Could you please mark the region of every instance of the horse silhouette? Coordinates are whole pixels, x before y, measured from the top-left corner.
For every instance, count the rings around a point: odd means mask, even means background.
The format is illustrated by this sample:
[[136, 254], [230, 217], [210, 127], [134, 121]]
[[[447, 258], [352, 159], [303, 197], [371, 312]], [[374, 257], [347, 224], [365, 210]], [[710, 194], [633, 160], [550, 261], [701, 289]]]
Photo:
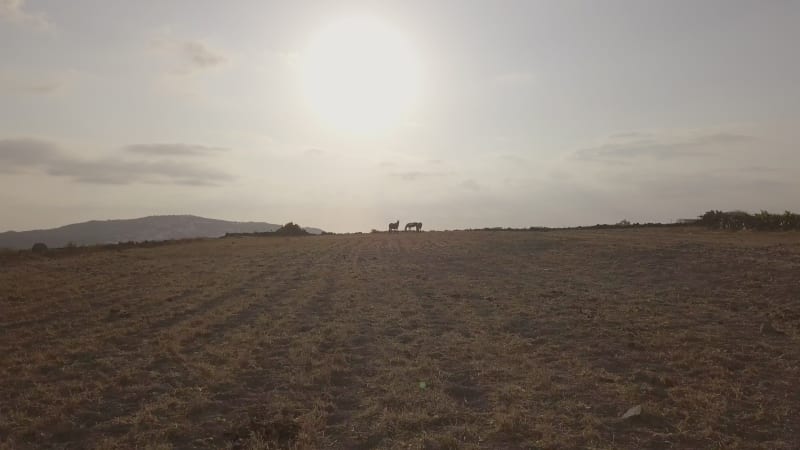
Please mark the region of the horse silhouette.
[[418, 232], [420, 231], [422, 227], [422, 223], [420, 222], [410, 222], [405, 225], [404, 231], [408, 231], [410, 229], [414, 229]]
[[399, 226], [400, 222], [398, 219], [397, 221], [393, 223], [389, 223], [389, 232], [394, 231], [399, 231]]

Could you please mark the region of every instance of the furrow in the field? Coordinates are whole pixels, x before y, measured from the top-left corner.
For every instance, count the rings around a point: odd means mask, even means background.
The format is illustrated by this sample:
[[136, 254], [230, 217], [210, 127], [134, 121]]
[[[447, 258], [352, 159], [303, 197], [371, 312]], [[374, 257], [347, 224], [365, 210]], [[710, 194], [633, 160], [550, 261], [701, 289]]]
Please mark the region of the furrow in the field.
[[[76, 323], [68, 328], [69, 333], [61, 339], [54, 343], [54, 347], [71, 348], [75, 347], [75, 344], [88, 340], [93, 341], [107, 342], [124, 337], [126, 329], [131, 334], [139, 334], [144, 333], [142, 323], [132, 319], [127, 321], [123, 318], [117, 321], [106, 321], [107, 324], [113, 323], [113, 326], [108, 326], [100, 329], [101, 332], [95, 335], [86, 333], [86, 323]], [[177, 315], [171, 316], [163, 317], [163, 311], [153, 311], [161, 314], [161, 320], [183, 320], [188, 319], [186, 314], [185, 305], [177, 305], [173, 309]], [[226, 297], [230, 297], [231, 290], [227, 290], [222, 294], [212, 297], [212, 299], [221, 301]], [[241, 282], [237, 279], [227, 280], [226, 285], [235, 285]], [[148, 303], [150, 307], [157, 307], [162, 302], [159, 300]], [[110, 349], [112, 354], [119, 352], [119, 349]], [[186, 299], [188, 295], [177, 297]], [[104, 353], [109, 354], [108, 348]], [[259, 275], [252, 278], [257, 279]], [[126, 325], [126, 322], [133, 322]], [[191, 312], [197, 312], [195, 309]]]
[[[103, 341], [99, 341], [94, 337], [90, 337], [80, 334], [62, 342], [58, 342], [51, 348], [37, 347], [50, 354], [60, 354], [58, 359], [63, 360], [60, 370], [69, 373], [74, 371], [88, 362], [96, 361], [104, 366], [114, 361], [122, 360], [132, 364], [128, 364], [124, 367], [140, 373], [140, 366], [147, 363], [152, 348], [159, 345], [158, 338], [154, 339], [155, 343], [144, 342], [141, 329], [131, 328], [124, 331], [129, 331], [127, 338], [114, 334], [112, 327], [110, 339]], [[28, 379], [34, 380], [47, 374], [33, 373], [26, 374], [26, 367], [19, 367], [19, 373]], [[85, 348], [75, 351], [83, 343], [91, 343], [104, 342], [101, 347]], [[12, 391], [5, 396], [12, 402], [16, 398], [22, 395], [30, 395], [20, 391], [16, 392]], [[225, 298], [230, 297], [230, 291], [220, 295], [210, 297], [216, 302], [223, 302]], [[88, 388], [83, 390], [82, 395], [92, 398], [94, 389]], [[166, 330], [159, 328], [159, 335], [163, 335]], [[184, 321], [176, 321], [175, 326]], [[155, 336], [146, 336], [152, 339]], [[114, 385], [120, 384], [114, 381]], [[59, 348], [64, 350], [59, 352]]]
[[[358, 404], [358, 392], [363, 388], [359, 377], [353, 377], [352, 370], [363, 371], [370, 358], [367, 346], [374, 340], [362, 331], [371, 324], [361, 321], [363, 311], [352, 308], [352, 298], [343, 296], [345, 288], [354, 276], [354, 272], [342, 273], [340, 261], [344, 255], [351, 260], [361, 260], [358, 249], [348, 247], [359, 244], [350, 241], [348, 246], [332, 249], [318, 258], [307, 282], [301, 287], [303, 291], [294, 293], [291, 301], [283, 301], [276, 310], [281, 319], [264, 323], [272, 345], [255, 354], [249, 362], [250, 366], [235, 376], [240, 381], [235, 385], [241, 387], [237, 396], [226, 395], [224, 403], [217, 406], [217, 413], [234, 408], [228, 415], [237, 411], [250, 413], [278, 411], [280, 405], [297, 413], [320, 414], [324, 415], [341, 413], [340, 409], [346, 407], [348, 415]], [[320, 434], [318, 445], [328, 441]]]
[[287, 295], [290, 290], [297, 290], [299, 286], [307, 283], [313, 268], [320, 263], [319, 257], [315, 255], [304, 254], [294, 256], [290, 264], [281, 264], [280, 272], [265, 271], [262, 278], [269, 282], [262, 292], [252, 293], [252, 298], [245, 302], [241, 303], [240, 307], [222, 314], [213, 315], [207, 326], [200, 329], [195, 328], [192, 334], [181, 339], [186, 344], [183, 351], [191, 354], [197, 352], [207, 345], [219, 342], [227, 342], [232, 330], [251, 327], [265, 313], [270, 310], [270, 304]]
[[[22, 299], [37, 304], [25, 314], [36, 314], [29, 317], [41, 321], [69, 322], [62, 319], [80, 315], [83, 311], [106, 307], [124, 310], [131, 310], [150, 305], [152, 300], [157, 304], [167, 296], [154, 295], [172, 287], [176, 291], [187, 278], [187, 273], [182, 266], [177, 266], [158, 259], [159, 249], [145, 249], [134, 257], [126, 253], [117, 255], [112, 259], [106, 258], [99, 261], [92, 259], [74, 259], [75, 268], [70, 272], [61, 271], [50, 275], [59, 288], [45, 295]], [[114, 274], [104, 267], [102, 272], [95, 277], [86, 279], [82, 276], [84, 272], [97, 273], [99, 264], [109, 267], [120, 267], [124, 264], [125, 270]], [[203, 282], [219, 278], [217, 271], [204, 271]], [[58, 294], [67, 289], [70, 295]], [[181, 298], [177, 291], [170, 294]], [[76, 279], [76, 274], [81, 275]]]
[[[511, 289], [513, 281], [508, 278], [496, 278], [492, 273], [482, 270], [483, 259], [471, 257], [452, 257], [451, 262], [458, 266], [456, 270], [437, 270], [432, 266], [423, 266], [423, 275], [403, 284], [412, 306], [418, 311], [406, 315], [417, 319], [412, 324], [417, 331], [405, 347], [411, 347], [414, 357], [402, 366], [418, 367], [421, 373], [428, 373], [430, 388], [439, 399], [437, 404], [443, 407], [439, 415], [442, 423], [432, 424], [425, 428], [432, 434], [439, 432], [447, 434], [459, 429], [455, 424], [470, 424], [475, 431], [472, 437], [473, 442], [482, 442], [491, 447], [505, 447], [503, 440], [507, 432], [497, 432], [498, 428], [511, 426], [514, 422], [501, 423], [500, 418], [515, 422], [531, 414], [525, 402], [526, 394], [522, 387], [531, 380], [548, 379], [547, 367], [540, 360], [531, 356], [531, 342], [510, 332], [503, 326], [506, 321], [527, 312], [525, 306], [517, 306], [526, 299], [519, 288]], [[531, 427], [518, 426], [518, 438], [536, 440], [537, 432]], [[530, 295], [537, 291], [535, 278], [530, 277]], [[413, 440], [413, 434], [407, 434], [403, 440]], [[427, 256], [432, 257], [439, 250], [432, 250]]]
[[[151, 299], [157, 304], [164, 298], [177, 301], [186, 296], [177, 292], [161, 298], [153, 298], [150, 291], [158, 290], [193, 281], [195, 285], [188, 285], [183, 291], [197, 287], [195, 276], [200, 275], [203, 282], [213, 281], [236, 269], [227, 266], [224, 259], [217, 261], [211, 254], [206, 257], [193, 256], [193, 260], [177, 265], [165, 259], [160, 248], [140, 250], [131, 254], [122, 252], [107, 256], [103, 253], [88, 255], [86, 259], [76, 258], [59, 260], [57, 264], [69, 264], [68, 268], [44, 275], [33, 284], [51, 286], [45, 289], [28, 289], [23, 299], [10, 293], [6, 296], [0, 295], [0, 301], [7, 297], [20, 306], [9, 311], [4, 318], [8, 322], [30, 320], [45, 322], [78, 315], [86, 308], [109, 306], [124, 309], [131, 309], [147, 305]], [[196, 270], [205, 260], [211, 268], [196, 274], [186, 272]], [[182, 246], [171, 250], [179, 256], [182, 249], [194, 247]], [[14, 324], [8, 323], [9, 328], [26, 326], [27, 323]], [[121, 298], [108, 295], [117, 293], [127, 293]], [[6, 288], [12, 293], [15, 289], [9, 284]], [[115, 270], [124, 266], [124, 271]], [[284, 251], [280, 248], [272, 250]]]
[[[357, 257], [349, 271], [332, 278], [331, 291], [335, 293], [330, 296], [328, 308], [333, 320], [326, 327], [326, 343], [325, 351], [327, 355], [339, 355], [347, 363], [338, 367], [332, 374], [326, 394], [330, 401], [327, 413], [324, 432], [329, 443], [336, 442], [341, 448], [355, 448], [375, 440], [377, 435], [370, 424], [377, 411], [369, 401], [369, 393], [377, 381], [378, 366], [386, 355], [382, 339], [383, 331], [392, 320], [394, 315], [381, 307], [386, 298], [396, 296], [392, 283], [386, 276], [393, 272], [396, 261], [391, 254], [385, 254], [381, 245], [372, 240], [362, 240], [355, 243], [352, 251]], [[399, 236], [390, 234], [386, 239], [392, 239]]]
[[376, 240], [374, 246], [385, 256], [390, 256], [398, 254], [401, 250], [400, 239], [402, 238], [399, 232], [395, 233], [389, 233], [385, 236], [380, 241]]
[[109, 288], [104, 286], [108, 281], [88, 280], [87, 284], [80, 280], [76, 280], [62, 275], [56, 279], [61, 285], [46, 292], [36, 294], [26, 293], [25, 298], [18, 298], [11, 294], [4, 295], [0, 292], [0, 302], [9, 299], [22, 305], [21, 307], [7, 309], [0, 324], [0, 330], [4, 329], [8, 330], [25, 327], [36, 324], [44, 324], [57, 321], [62, 318], [78, 315], [91, 307], [93, 302], [85, 300], [85, 296], [90, 295], [95, 296], [124, 291], [128, 286], [118, 281], [114, 281], [115, 286]]
[[[427, 317], [415, 288], [426, 275], [417, 267], [416, 262], [428, 256], [424, 244], [405, 254], [373, 258], [376, 246], [365, 247], [364, 263], [355, 268], [362, 275], [357, 284], [348, 286], [348, 299], [353, 306], [349, 327], [356, 332], [346, 349], [349, 353], [360, 356], [354, 365], [341, 373], [333, 410], [329, 415], [326, 433], [343, 448], [356, 448], [360, 446], [379, 446], [405, 436], [402, 427], [414, 429], [424, 425], [431, 425], [426, 430], [436, 431], [448, 418], [442, 415], [451, 401], [443, 391], [433, 356], [440, 348], [429, 336], [428, 327], [447, 325], [447, 312], [443, 311], [440, 318]], [[408, 239], [419, 239], [418, 235]]]
[[[286, 269], [280, 261], [273, 261], [267, 265], [257, 260], [248, 260], [244, 264], [240, 263], [234, 266], [229, 265], [221, 268], [224, 278], [217, 280], [214, 286], [201, 287], [193, 291], [198, 294], [203, 293], [206, 299], [197, 302], [197, 296], [182, 302], [170, 302], [176, 305], [161, 314], [159, 319], [150, 323], [140, 334], [145, 335], [181, 325], [199, 316], [207, 315], [220, 308], [230, 305], [230, 301], [242, 299], [247, 294], [252, 294], [263, 286], [268, 286], [278, 272]], [[222, 286], [222, 289], [215, 292], [207, 289]], [[279, 260], [284, 254], [270, 256]], [[213, 260], [207, 263], [214, 265]]]
[[[95, 398], [96, 408], [85, 408], [86, 413], [92, 410], [100, 411], [101, 415], [121, 409], [127, 410], [136, 406], [140, 400], [139, 394], [125, 397], [120, 396], [117, 387], [131, 384], [131, 377], [137, 374], [156, 374], [166, 372], [173, 381], [177, 378], [182, 385], [197, 382], [195, 377], [185, 369], [185, 364], [181, 362], [182, 356], [176, 355], [171, 349], [171, 344], [167, 343], [167, 347], [163, 347], [164, 341], [158, 338], [147, 341], [140, 341], [141, 330], [132, 330], [134, 339], [137, 343], [131, 343], [138, 349], [120, 353], [118, 340], [114, 348], [108, 349], [108, 342], [104, 348], [91, 353], [96, 357], [106, 361], [118, 361], [123, 362], [124, 372], [119, 373], [115, 376], [116, 380], [107, 380], [106, 385], [113, 386], [104, 393], [97, 388], [84, 387], [81, 394], [85, 399]], [[227, 297], [231, 297], [239, 291], [229, 289], [211, 298], [221, 302]], [[83, 414], [75, 419], [80, 422], [92, 422], [95, 415]], [[199, 311], [193, 310], [196, 314], [212, 311], [211, 304]], [[180, 320], [169, 323], [175, 325], [183, 324], [187, 319], [184, 315]], [[257, 275], [246, 280], [246, 289], [248, 283], [252, 283], [262, 275]], [[158, 328], [159, 334], [163, 336], [164, 329]], [[69, 415], [69, 407], [63, 413]], [[241, 280], [235, 279], [231, 283], [237, 283]], [[166, 339], [175, 339], [172, 335]], [[135, 380], [135, 384], [143, 380]], [[6, 398], [14, 396], [7, 394]], [[179, 356], [177, 360], [173, 358]]]
[[183, 290], [177, 289], [171, 291], [143, 289], [149, 295], [139, 294], [140, 285], [138, 289], [118, 288], [102, 296], [93, 295], [93, 299], [81, 310], [55, 313], [40, 320], [32, 320], [22, 326], [11, 327], [4, 329], [0, 328], [0, 335], [4, 330], [9, 337], [13, 334], [14, 347], [8, 351], [28, 351], [35, 347], [45, 348], [49, 346], [63, 344], [75, 338], [85, 339], [91, 335], [101, 338], [107, 335], [118, 335], [120, 331], [130, 327], [139, 327], [143, 318], [149, 316], [160, 316], [169, 311], [168, 304], [177, 311], [185, 300], [199, 295], [200, 290], [188, 288]]
[[[294, 333], [303, 333], [300, 321], [313, 323], [310, 317], [296, 316], [297, 309], [302, 308], [304, 303], [325, 294], [326, 283], [318, 283], [319, 279], [329, 279], [332, 274], [329, 269], [335, 266], [333, 259], [338, 253], [330, 252], [322, 255], [305, 254], [287, 264], [292, 270], [277, 275], [283, 279], [254, 310], [245, 309], [253, 314], [247, 324], [224, 321], [220, 325], [231, 325], [226, 329], [215, 329], [215, 334], [203, 342], [196, 342], [180, 351], [181, 357], [193, 362], [184, 366], [186, 371], [187, 389], [193, 385], [202, 386], [202, 391], [208, 395], [194, 401], [190, 414], [199, 420], [204, 418], [211, 421], [206, 429], [212, 434], [220, 425], [212, 419], [239, 409], [257, 406], [250, 404], [252, 397], [266, 394], [263, 390], [272, 385], [269, 373], [286, 368], [276, 367], [265, 357], [291, 351]], [[177, 395], [164, 393], [153, 400], [142, 399], [135, 409], [133, 403], [119, 415], [109, 418], [97, 426], [99, 430], [107, 429], [117, 423], [135, 423], [146, 411], [158, 410], [165, 398]], [[211, 367], [207, 373], [196, 373], [203, 366]], [[130, 435], [132, 441], [142, 438], [142, 433]], [[224, 396], [218, 399], [213, 397], [216, 392], [225, 392]], [[285, 326], [300, 327], [294, 332]], [[177, 402], [187, 400], [178, 395]], [[185, 445], [185, 442], [172, 442], [176, 445]], [[300, 274], [304, 275], [302, 280], [296, 278]], [[243, 353], [241, 349], [252, 349]], [[251, 352], [260, 349], [258, 353]]]
[[[149, 280], [129, 289], [133, 294], [120, 289], [114, 293], [123, 295], [91, 300], [95, 306], [89, 307], [85, 315], [71, 314], [63, 315], [53, 323], [45, 326], [40, 323], [37, 327], [17, 330], [16, 351], [27, 351], [34, 347], [45, 348], [45, 346], [68, 344], [75, 339], [85, 340], [91, 336], [98, 339], [109, 339], [116, 340], [133, 333], [141, 332], [144, 324], [151, 321], [161, 321], [170, 318], [181, 318], [194, 303], [193, 299], [201, 294], [203, 287], [188, 287], [180, 293], [178, 287], [171, 291], [164, 292], [164, 287], [159, 288], [159, 283], [164, 283], [163, 278]], [[205, 289], [217, 285], [229, 285], [239, 280], [227, 280], [218, 276], [214, 279], [204, 281]]]
[[[19, 280], [24, 278], [27, 284], [33, 284], [35, 288], [26, 288], [24, 297], [19, 299], [20, 307], [14, 310], [14, 314], [6, 317], [37, 318], [54, 311], [69, 312], [74, 306], [81, 306], [81, 302], [72, 301], [76, 298], [101, 296], [112, 292], [124, 290], [138, 285], [141, 279], [157, 268], [160, 276], [170, 272], [169, 267], [159, 267], [147, 261], [143, 261], [126, 253], [112, 254], [99, 253], [49, 262], [44, 266], [50, 270], [42, 270], [31, 273], [16, 274], [5, 287], [10, 290], [19, 290]], [[11, 268], [15, 271], [24, 271], [25, 266]], [[125, 264], [125, 271], [115, 269]]]
[[[248, 328], [238, 328], [226, 334], [224, 340], [217, 343], [219, 348], [214, 348], [211, 343], [201, 348], [181, 348], [177, 342], [187, 337], [169, 337], [163, 348], [157, 343], [143, 345], [139, 355], [124, 367], [127, 373], [146, 375], [139, 390], [130, 389], [131, 394], [121, 398], [115, 389], [89, 394], [94, 399], [91, 405], [85, 405], [74, 412], [79, 423], [86, 427], [91, 427], [98, 437], [134, 431], [152, 410], [157, 410], [165, 401], [178, 404], [191, 403], [208, 395], [208, 386], [226, 381], [230, 373], [245, 365], [237, 357], [242, 348], [252, 345], [253, 330]], [[122, 384], [125, 377], [108, 382], [111, 386]], [[170, 414], [171, 406], [159, 410], [159, 414]], [[254, 326], [265, 325], [260, 321], [263, 316], [253, 322]], [[93, 416], [90, 411], [103, 411], [101, 415]]]

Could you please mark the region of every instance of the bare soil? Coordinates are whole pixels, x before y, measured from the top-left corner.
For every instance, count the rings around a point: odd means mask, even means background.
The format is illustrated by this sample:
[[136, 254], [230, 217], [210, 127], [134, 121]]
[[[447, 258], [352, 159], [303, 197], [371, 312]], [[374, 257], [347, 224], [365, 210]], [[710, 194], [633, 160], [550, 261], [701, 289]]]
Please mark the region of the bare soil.
[[[31, 256], [0, 261], [0, 448], [266, 448], [596, 449], [798, 449], [800, 438], [800, 233], [729, 233], [684, 229], [530, 232], [430, 232], [284, 238], [246, 237], [190, 242], [158, 247], [80, 252], [68, 257]], [[622, 414], [640, 404], [641, 414], [622, 420]]]

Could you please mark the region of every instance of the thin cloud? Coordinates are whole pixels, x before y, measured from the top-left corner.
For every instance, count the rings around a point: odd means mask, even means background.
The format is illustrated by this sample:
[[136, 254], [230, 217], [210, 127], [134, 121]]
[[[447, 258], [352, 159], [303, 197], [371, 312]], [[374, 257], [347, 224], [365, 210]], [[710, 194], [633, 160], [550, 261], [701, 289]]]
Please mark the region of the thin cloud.
[[423, 179], [432, 178], [442, 177], [448, 175], [447, 173], [439, 172], [412, 171], [411, 171], [407, 171], [403, 172], [399, 172], [391, 173], [390, 175], [401, 179], [405, 181], [415, 181]]
[[58, 150], [56, 146], [49, 142], [41, 140], [29, 138], [22, 138], [18, 139], [0, 139], [0, 171], [7, 173], [17, 173], [20, 169], [38, 165], [45, 161], [49, 161], [57, 158], [58, 154]]
[[72, 83], [78, 73], [72, 70], [64, 71], [49, 71], [9, 69], [0, 69], [0, 94], [44, 95], [51, 95], [62, 91]]
[[216, 185], [233, 179], [230, 175], [207, 167], [170, 161], [131, 161], [111, 159], [91, 160], [63, 159], [50, 164], [45, 171], [49, 174], [55, 176], [65, 176], [82, 183], [105, 184], [129, 184], [136, 183], [161, 184], [207, 185]]
[[463, 188], [474, 191], [478, 191], [482, 188], [480, 184], [474, 180], [472, 179], [469, 179], [465, 180], [460, 184]]
[[623, 132], [613, 134], [608, 138], [612, 140], [621, 139], [636, 139], [647, 138], [652, 136], [654, 134], [646, 132], [633, 131], [631, 132]]
[[153, 156], [206, 156], [216, 154], [227, 151], [226, 148], [176, 143], [156, 143], [154, 144], [135, 144], [124, 147], [124, 150], [130, 153]]
[[76, 157], [65, 152], [54, 143], [46, 140], [31, 138], [23, 139], [0, 139], [0, 159], [2, 169], [1, 173], [18, 173], [26, 170], [37, 169], [51, 176], [64, 177], [80, 183], [119, 185], [137, 183], [160, 184], [177, 184], [193, 186], [214, 186], [233, 180], [232, 176], [219, 170], [202, 165], [168, 160], [132, 160], [121, 158], [88, 159]]
[[19, 90], [23, 92], [34, 94], [49, 94], [58, 91], [62, 87], [62, 83], [58, 82], [39, 82], [37, 83], [30, 83], [20, 86]]
[[49, 29], [51, 26], [50, 22], [42, 15], [38, 13], [31, 13], [26, 9], [25, 0], [0, 0], [0, 22], [4, 22], [31, 27], [39, 29]]
[[212, 69], [225, 64], [229, 60], [221, 51], [213, 48], [204, 42], [198, 40], [188, 39], [179, 39], [169, 36], [156, 37], [152, 42], [152, 48], [166, 60], [167, 64], [172, 66], [171, 72], [176, 75], [186, 75]]
[[196, 67], [203, 69], [213, 67], [221, 64], [225, 62], [226, 58], [210, 48], [204, 43], [197, 41], [184, 41], [181, 46], [181, 51], [190, 63]]
[[504, 154], [498, 156], [498, 159], [509, 163], [515, 165], [523, 165], [528, 163], [529, 161], [528, 159], [522, 156], [514, 154]]
[[24, 81], [12, 79], [0, 79], [0, 92], [35, 95], [47, 95], [55, 93], [61, 90], [63, 86], [63, 83], [59, 81]]
[[712, 155], [717, 154], [720, 146], [736, 146], [758, 141], [756, 137], [736, 133], [724, 132], [680, 134], [668, 133], [661, 134], [640, 132], [634, 132], [611, 135], [604, 144], [579, 150], [574, 153], [574, 157], [579, 160], [589, 161], [618, 162], [637, 158], [648, 157], [658, 159], [671, 159]]
[[755, 165], [757, 166], [751, 166], [739, 168], [738, 171], [744, 173], [753, 174], [751, 173], [771, 174], [780, 173], [782, 170], [774, 167], [761, 166]]
[[760, 174], [746, 174], [722, 171], [708, 171], [701, 173], [673, 174], [657, 174], [635, 180], [639, 190], [648, 194], [664, 198], [676, 198], [680, 199], [710, 197], [740, 196], [752, 193], [777, 192], [783, 191], [797, 184], [786, 179], [776, 178], [772, 176], [766, 178]]

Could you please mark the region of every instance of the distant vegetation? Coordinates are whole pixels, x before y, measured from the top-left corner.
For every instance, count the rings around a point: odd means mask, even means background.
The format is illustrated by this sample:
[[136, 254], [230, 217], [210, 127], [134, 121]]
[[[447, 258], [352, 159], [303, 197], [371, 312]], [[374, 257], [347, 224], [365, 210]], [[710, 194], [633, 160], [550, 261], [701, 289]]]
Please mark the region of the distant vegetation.
[[561, 230], [584, 229], [613, 229], [636, 228], [665, 228], [695, 226], [704, 226], [712, 229], [723, 230], [785, 231], [794, 230], [800, 230], [800, 215], [789, 211], [779, 214], [772, 214], [765, 210], [755, 214], [739, 211], [724, 212], [717, 210], [711, 210], [696, 219], [679, 219], [672, 223], [657, 223], [652, 222], [644, 223], [633, 223], [626, 219], [614, 224], [599, 224], [587, 226], [553, 228], [547, 227], [512, 228], [508, 227], [491, 227], [476, 229], [470, 229], [466, 231], [539, 231], [543, 232]]
[[0, 248], [0, 261], [23, 261], [32, 257], [45, 256], [49, 258], [55, 258], [89, 254], [94, 252], [114, 250], [119, 251], [135, 248], [148, 248], [159, 247], [176, 244], [184, 244], [203, 240], [205, 238], [195, 238], [191, 239], [178, 239], [154, 241], [130, 241], [111, 244], [81, 245], [70, 242], [61, 247], [49, 247], [43, 243], [37, 243], [28, 250], [21, 250], [9, 248]]
[[663, 228], [682, 227], [697, 224], [698, 221], [694, 219], [691, 220], [683, 219], [674, 223], [657, 223], [649, 222], [645, 223], [631, 222], [627, 220], [623, 220], [615, 224], [600, 224], [584, 226], [570, 227], [551, 227], [533, 226], [526, 228], [496, 227], [488, 227], [477, 229], [468, 229], [465, 231], [514, 231], [521, 232], [528, 231], [543, 232], [565, 230], [602, 229], [616, 229], [639, 228]]
[[309, 236], [313, 235], [300, 226], [292, 222], [290, 222], [273, 231], [269, 232], [243, 233], [226, 233], [225, 237], [254, 236], [271, 236], [275, 237], [282, 236]]
[[772, 214], [765, 210], [755, 214], [751, 214], [741, 211], [724, 212], [717, 210], [710, 210], [701, 216], [697, 223], [713, 229], [730, 230], [784, 231], [793, 230], [800, 230], [800, 215], [787, 211], [782, 214]]
[[305, 236], [311, 234], [298, 225], [290, 222], [281, 227], [277, 230], [273, 232], [273, 234], [283, 236]]

